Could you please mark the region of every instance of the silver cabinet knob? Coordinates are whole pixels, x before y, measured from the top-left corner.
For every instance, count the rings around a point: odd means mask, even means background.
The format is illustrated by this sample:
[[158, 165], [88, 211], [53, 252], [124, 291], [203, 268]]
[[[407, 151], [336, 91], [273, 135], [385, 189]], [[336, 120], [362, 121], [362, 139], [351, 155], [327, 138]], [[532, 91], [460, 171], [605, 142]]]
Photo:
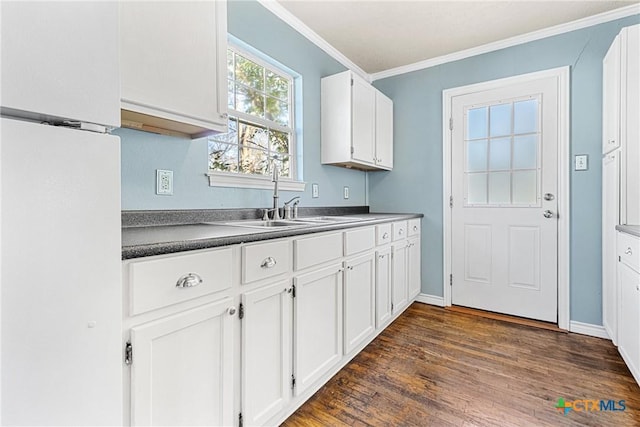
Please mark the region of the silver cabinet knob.
[[400, 235], [404, 234], [404, 229], [400, 228], [402, 229], [399, 229], [398, 234]]
[[413, 231], [417, 231], [418, 229], [418, 227], [417, 226], [413, 226]]
[[552, 218], [553, 216], [553, 215], [552, 211], [548, 210], [545, 210], [543, 214], [545, 218]]
[[194, 273], [189, 273], [180, 277], [176, 283], [176, 287], [181, 288], [185, 288], [194, 287], [199, 285], [204, 281], [198, 274]]
[[554, 196], [552, 193], [546, 193], [544, 194], [544, 198], [546, 201], [550, 201], [554, 200], [555, 197]]
[[277, 264], [276, 259], [272, 257], [267, 257], [269, 258], [264, 259], [260, 266], [261, 268], [265, 268], [265, 269], [269, 268], [273, 268]]
[[382, 239], [386, 239], [388, 238], [388, 234], [389, 233], [385, 232], [382, 237]]
[[227, 311], [229, 315], [234, 315], [236, 312], [237, 311], [235, 307], [233, 306], [231, 307], [229, 307]]
[[631, 247], [629, 247], [625, 250], [625, 254], [628, 255], [632, 255], [632, 251]]

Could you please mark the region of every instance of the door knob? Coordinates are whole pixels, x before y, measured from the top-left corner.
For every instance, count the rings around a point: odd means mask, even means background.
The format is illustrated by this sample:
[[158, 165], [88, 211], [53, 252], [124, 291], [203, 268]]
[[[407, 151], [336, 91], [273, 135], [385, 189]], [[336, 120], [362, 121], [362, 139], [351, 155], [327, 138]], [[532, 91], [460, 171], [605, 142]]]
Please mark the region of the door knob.
[[545, 210], [543, 215], [544, 215], [545, 218], [552, 218], [553, 216], [553, 215], [552, 211], [548, 210]]

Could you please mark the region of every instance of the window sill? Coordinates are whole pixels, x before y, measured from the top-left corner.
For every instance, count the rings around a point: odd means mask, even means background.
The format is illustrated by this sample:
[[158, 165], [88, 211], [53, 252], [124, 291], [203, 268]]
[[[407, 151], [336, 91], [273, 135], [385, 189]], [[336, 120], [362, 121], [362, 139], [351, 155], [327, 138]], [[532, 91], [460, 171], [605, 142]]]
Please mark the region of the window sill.
[[[270, 178], [266, 177], [247, 175], [240, 175], [210, 172], [206, 174], [209, 179], [209, 186], [216, 187], [244, 188], [263, 189], [273, 189], [274, 185]], [[278, 184], [278, 189], [285, 191], [294, 191], [303, 192], [305, 189], [305, 182], [295, 181], [288, 179], [281, 179]]]

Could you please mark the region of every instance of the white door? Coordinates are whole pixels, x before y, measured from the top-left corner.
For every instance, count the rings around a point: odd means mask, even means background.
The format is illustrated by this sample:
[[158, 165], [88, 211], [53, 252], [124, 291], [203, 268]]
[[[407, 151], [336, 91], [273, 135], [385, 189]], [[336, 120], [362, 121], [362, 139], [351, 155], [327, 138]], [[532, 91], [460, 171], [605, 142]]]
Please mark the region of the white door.
[[616, 266], [618, 262], [616, 243], [616, 232], [615, 227], [619, 222], [619, 170], [621, 150], [616, 150], [603, 156], [602, 168], [602, 262], [603, 324], [613, 343], [617, 345], [617, 323], [618, 289], [616, 275]]
[[248, 425], [265, 425], [270, 418], [283, 409], [288, 402], [291, 394], [292, 290], [289, 280], [285, 280], [243, 294], [244, 316], [242, 320], [242, 407], [243, 417]]
[[356, 76], [353, 76], [352, 93], [352, 158], [359, 161], [370, 164], [374, 164], [375, 136], [375, 89], [365, 81]]
[[294, 278], [296, 296], [294, 302], [294, 374], [296, 379], [295, 394], [300, 395], [317, 380], [325, 374], [341, 360], [342, 354], [342, 292], [343, 276], [341, 262], [298, 277]]
[[361, 257], [347, 261], [346, 266], [344, 286], [344, 342], [345, 354], [349, 353], [357, 347], [373, 333], [375, 329], [375, 271], [374, 254], [370, 253]]
[[131, 341], [133, 348], [133, 362], [131, 368], [131, 425], [136, 426], [183, 426], [202, 425], [217, 426], [233, 424], [233, 317], [228, 310], [232, 304], [232, 298], [226, 298], [220, 301], [132, 328]]
[[391, 246], [386, 246], [386, 247], [377, 251], [376, 266], [376, 327], [379, 328], [391, 318], [391, 302], [392, 298], [391, 291], [391, 285], [392, 279], [391, 274], [392, 270], [391, 265]]
[[392, 313], [395, 314], [402, 310], [408, 304], [407, 259], [408, 245], [406, 241], [403, 240], [392, 245]]
[[558, 174], [557, 155], [558, 133], [558, 80], [553, 76], [453, 97], [452, 102], [452, 217], [452, 304], [557, 323], [557, 214]]

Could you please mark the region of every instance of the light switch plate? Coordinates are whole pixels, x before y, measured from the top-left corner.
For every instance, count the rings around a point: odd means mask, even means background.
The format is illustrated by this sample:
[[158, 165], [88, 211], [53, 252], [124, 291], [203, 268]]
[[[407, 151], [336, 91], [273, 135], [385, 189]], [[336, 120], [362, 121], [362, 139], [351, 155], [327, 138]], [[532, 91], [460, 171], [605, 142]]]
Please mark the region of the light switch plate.
[[343, 195], [344, 199], [349, 199], [349, 188], [348, 186], [344, 186], [343, 191]]
[[318, 198], [319, 196], [319, 188], [318, 184], [314, 183], [312, 185], [312, 198]]
[[575, 155], [575, 171], [583, 171], [588, 170], [588, 155], [583, 154], [581, 155]]
[[169, 170], [156, 170], [156, 195], [173, 195], [173, 171]]

